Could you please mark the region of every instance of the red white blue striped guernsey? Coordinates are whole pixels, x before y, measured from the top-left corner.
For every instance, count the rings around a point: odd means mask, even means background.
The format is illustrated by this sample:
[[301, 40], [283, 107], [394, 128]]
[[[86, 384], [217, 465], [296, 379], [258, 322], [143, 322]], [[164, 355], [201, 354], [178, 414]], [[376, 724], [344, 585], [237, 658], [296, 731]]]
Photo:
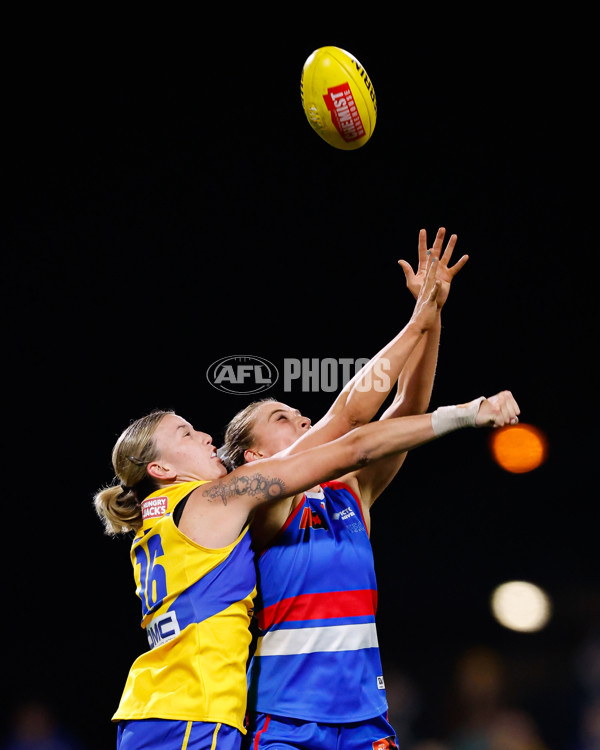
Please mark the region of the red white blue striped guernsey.
[[331, 482], [323, 485], [321, 493], [307, 493], [272, 543], [258, 558], [258, 595], [255, 601], [259, 630], [256, 650], [248, 672], [249, 710], [311, 721], [334, 723], [354, 722], [381, 715], [388, 710], [375, 622], [377, 591], [373, 554], [358, 499], [345, 484]]

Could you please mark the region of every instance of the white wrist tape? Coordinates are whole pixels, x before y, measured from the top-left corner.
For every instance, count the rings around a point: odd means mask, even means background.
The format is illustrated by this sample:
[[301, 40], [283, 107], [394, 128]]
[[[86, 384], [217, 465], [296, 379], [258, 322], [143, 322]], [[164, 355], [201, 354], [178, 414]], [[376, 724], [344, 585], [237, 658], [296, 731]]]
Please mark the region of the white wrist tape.
[[462, 428], [475, 426], [477, 414], [481, 403], [486, 397], [480, 397], [463, 406], [459, 406], [455, 405], [451, 406], [438, 407], [431, 415], [432, 426], [434, 433], [437, 437]]

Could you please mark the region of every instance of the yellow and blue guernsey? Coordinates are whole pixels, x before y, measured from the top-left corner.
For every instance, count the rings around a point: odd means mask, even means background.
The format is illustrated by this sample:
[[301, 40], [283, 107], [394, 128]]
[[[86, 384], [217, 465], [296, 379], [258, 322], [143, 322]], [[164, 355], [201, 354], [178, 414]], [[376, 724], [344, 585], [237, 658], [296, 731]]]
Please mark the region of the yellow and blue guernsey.
[[249, 626], [256, 589], [256, 575], [248, 528], [244, 529], [236, 541], [222, 549], [209, 549], [195, 543], [179, 531], [173, 517], [176, 506], [187, 498], [203, 481], [177, 483], [152, 494], [142, 502], [143, 525], [133, 541], [131, 555], [138, 595], [142, 604], [142, 627], [147, 633], [150, 649], [136, 659], [130, 670], [119, 707], [113, 717], [114, 721], [152, 718], [223, 723], [244, 731], [247, 688], [245, 671], [251, 637]]

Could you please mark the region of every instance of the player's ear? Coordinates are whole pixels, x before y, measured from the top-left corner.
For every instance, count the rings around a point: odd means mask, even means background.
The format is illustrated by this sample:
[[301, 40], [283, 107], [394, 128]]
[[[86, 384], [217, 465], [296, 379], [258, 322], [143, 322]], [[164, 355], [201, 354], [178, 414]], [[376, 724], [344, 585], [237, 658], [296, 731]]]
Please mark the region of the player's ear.
[[153, 461], [148, 464], [147, 471], [150, 476], [159, 481], [171, 480], [176, 478], [177, 474], [172, 468], [167, 465], [160, 464], [159, 462]]
[[257, 460], [263, 457], [263, 454], [259, 451], [255, 449], [248, 449], [244, 452], [244, 456], [246, 463], [248, 463]]

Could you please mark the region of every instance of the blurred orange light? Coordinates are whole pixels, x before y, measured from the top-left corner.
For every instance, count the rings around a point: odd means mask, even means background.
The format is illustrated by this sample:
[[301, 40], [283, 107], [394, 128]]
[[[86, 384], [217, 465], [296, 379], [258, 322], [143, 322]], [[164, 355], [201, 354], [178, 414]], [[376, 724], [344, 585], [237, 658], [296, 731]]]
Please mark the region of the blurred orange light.
[[502, 428], [491, 433], [491, 450], [494, 460], [505, 470], [512, 473], [526, 473], [539, 467], [546, 460], [547, 450], [547, 440], [542, 431], [532, 425], [518, 424], [518, 425]]

